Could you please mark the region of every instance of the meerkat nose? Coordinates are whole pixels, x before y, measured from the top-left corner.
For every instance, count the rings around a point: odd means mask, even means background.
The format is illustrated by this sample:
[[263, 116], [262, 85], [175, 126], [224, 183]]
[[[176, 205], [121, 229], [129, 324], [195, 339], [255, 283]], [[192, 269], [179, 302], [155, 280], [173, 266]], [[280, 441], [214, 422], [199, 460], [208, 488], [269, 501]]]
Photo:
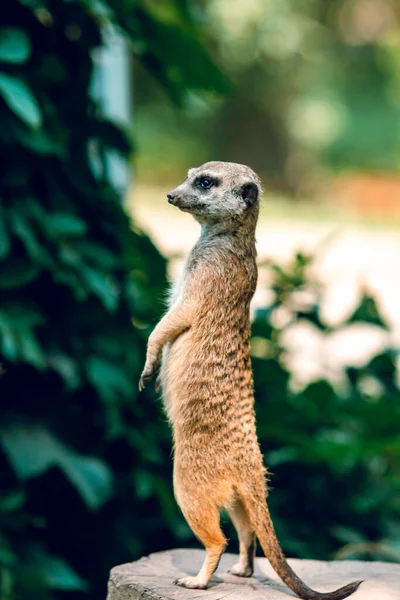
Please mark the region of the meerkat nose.
[[168, 202], [171, 204], [175, 204], [175, 203], [177, 196], [176, 192], [172, 191], [167, 194]]

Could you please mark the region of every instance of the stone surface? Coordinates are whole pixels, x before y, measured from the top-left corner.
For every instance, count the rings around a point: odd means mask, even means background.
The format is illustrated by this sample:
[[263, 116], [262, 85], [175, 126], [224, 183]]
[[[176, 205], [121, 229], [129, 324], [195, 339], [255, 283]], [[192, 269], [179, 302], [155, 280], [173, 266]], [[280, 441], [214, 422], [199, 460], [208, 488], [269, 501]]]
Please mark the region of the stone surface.
[[[185, 575], [195, 575], [199, 569], [204, 558], [204, 551], [198, 550], [181, 549], [153, 554], [138, 561], [116, 567], [112, 569], [108, 587], [108, 600], [203, 600], [270, 600], [293, 600], [296, 596], [282, 583], [265, 558], [257, 558], [255, 575], [248, 579], [236, 577], [225, 572], [237, 561], [237, 556], [227, 553], [223, 555], [218, 569], [208, 590], [190, 590], [173, 585], [174, 580]], [[357, 592], [350, 596], [351, 600], [400, 600], [400, 565], [379, 562], [345, 561], [325, 562], [321, 561], [290, 559], [289, 563], [299, 576], [311, 587], [322, 592], [328, 592], [355, 580], [364, 580]]]

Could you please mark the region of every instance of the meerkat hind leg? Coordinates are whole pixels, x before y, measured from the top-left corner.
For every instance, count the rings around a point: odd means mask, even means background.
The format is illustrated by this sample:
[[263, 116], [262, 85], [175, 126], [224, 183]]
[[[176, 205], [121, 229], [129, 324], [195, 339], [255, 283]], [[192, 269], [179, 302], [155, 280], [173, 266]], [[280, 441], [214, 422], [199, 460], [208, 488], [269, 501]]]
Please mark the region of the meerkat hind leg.
[[217, 569], [221, 556], [226, 546], [226, 539], [221, 530], [220, 525], [220, 519], [218, 507], [214, 506], [208, 506], [195, 515], [186, 512], [181, 505], [185, 517], [189, 525], [196, 536], [203, 544], [206, 550], [206, 558], [199, 572], [196, 576], [190, 576], [175, 580], [174, 583], [183, 587], [194, 589], [205, 589], [207, 588], [212, 575]]
[[228, 512], [233, 523], [237, 531], [239, 539], [240, 552], [238, 562], [229, 569], [229, 572], [234, 575], [244, 577], [250, 577], [254, 571], [254, 560], [256, 548], [256, 537], [252, 527], [246, 510], [242, 502], [238, 498], [232, 507], [228, 508]]

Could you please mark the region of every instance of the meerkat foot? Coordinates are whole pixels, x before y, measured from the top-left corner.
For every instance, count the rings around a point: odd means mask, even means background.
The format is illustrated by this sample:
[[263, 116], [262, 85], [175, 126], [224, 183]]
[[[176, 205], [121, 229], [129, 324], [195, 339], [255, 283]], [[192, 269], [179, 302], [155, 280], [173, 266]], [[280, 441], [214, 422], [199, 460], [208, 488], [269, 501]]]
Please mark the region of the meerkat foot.
[[240, 560], [239, 562], [232, 566], [228, 571], [230, 574], [241, 577], [251, 577], [253, 574], [253, 569], [248, 565], [244, 565], [240, 563]]
[[191, 589], [207, 589], [207, 584], [206, 584], [200, 580], [197, 576], [189, 576], [189, 577], [177, 579], [174, 582], [175, 585], [179, 585], [179, 586]]

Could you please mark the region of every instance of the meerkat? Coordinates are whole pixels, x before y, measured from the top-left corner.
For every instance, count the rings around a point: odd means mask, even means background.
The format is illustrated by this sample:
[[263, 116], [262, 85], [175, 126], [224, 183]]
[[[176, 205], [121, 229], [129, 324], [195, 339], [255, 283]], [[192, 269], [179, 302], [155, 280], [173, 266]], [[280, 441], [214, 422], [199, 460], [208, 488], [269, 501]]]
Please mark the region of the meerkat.
[[191, 529], [207, 550], [205, 561], [197, 575], [179, 579], [174, 583], [187, 588], [206, 589], [227, 543], [220, 527], [220, 508], [226, 508], [238, 533], [240, 550], [239, 559], [229, 572], [246, 578], [253, 574], [257, 537], [267, 558], [284, 583], [303, 600], [338, 600], [346, 598], [357, 589], [361, 581], [351, 583], [331, 593], [320, 593], [311, 589], [296, 575], [287, 562], [277, 539], [266, 501], [267, 479], [256, 433], [252, 371], [250, 356], [250, 303], [256, 288], [257, 278], [255, 230], [258, 217], [261, 189], [259, 177], [248, 166], [223, 162], [209, 162], [198, 168], [190, 169], [186, 180], [167, 195], [169, 203], [194, 216], [201, 226], [201, 235], [188, 256], [182, 274], [173, 287], [168, 311], [149, 336], [145, 366], [139, 382], [140, 391], [157, 372], [162, 354], [159, 376], [166, 412], [173, 429], [174, 445], [174, 492], [178, 503]]

